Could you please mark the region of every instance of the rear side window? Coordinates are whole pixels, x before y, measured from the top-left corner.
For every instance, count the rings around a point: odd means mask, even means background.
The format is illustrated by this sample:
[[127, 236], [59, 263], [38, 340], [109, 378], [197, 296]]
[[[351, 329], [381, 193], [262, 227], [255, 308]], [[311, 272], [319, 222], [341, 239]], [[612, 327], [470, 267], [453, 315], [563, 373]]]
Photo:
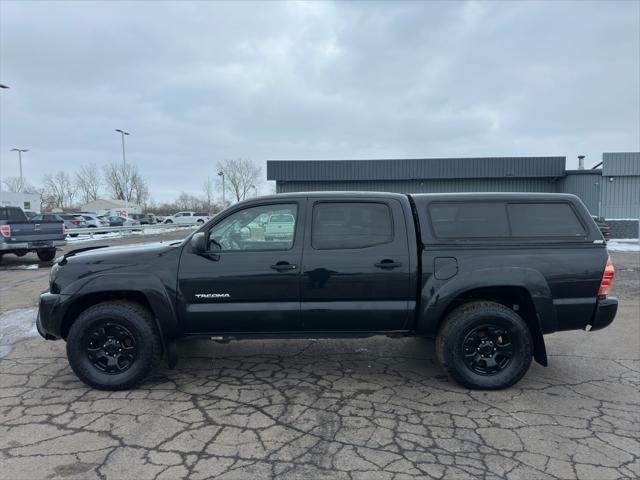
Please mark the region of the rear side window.
[[26, 221], [27, 217], [21, 209], [17, 208], [2, 208], [0, 211], [0, 220], [17, 221]]
[[509, 228], [504, 203], [485, 203], [435, 203], [430, 205], [429, 209], [432, 226], [436, 236], [443, 238], [471, 238], [494, 237], [509, 237]]
[[570, 205], [565, 203], [549, 203], [545, 204], [527, 203], [521, 204], [508, 204], [507, 207], [511, 228], [512, 236], [519, 237], [580, 237], [586, 234], [585, 230]]
[[364, 248], [391, 242], [393, 238], [393, 227], [391, 211], [386, 204], [369, 202], [333, 202], [329, 203], [318, 203], [313, 208], [312, 231], [311, 239], [313, 249], [349, 249]]

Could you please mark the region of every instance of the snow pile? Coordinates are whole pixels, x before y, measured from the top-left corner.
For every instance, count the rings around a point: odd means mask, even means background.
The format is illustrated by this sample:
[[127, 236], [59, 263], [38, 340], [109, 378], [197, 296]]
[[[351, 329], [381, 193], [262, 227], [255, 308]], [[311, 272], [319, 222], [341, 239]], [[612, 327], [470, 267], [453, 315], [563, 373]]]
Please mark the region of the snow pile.
[[5, 357], [11, 350], [11, 346], [21, 340], [37, 336], [38, 334], [35, 323], [37, 316], [37, 308], [29, 308], [27, 309], [17, 309], [8, 311], [0, 314], [0, 358]]
[[606, 243], [608, 250], [613, 251], [619, 251], [640, 252], [640, 241], [637, 239], [613, 239]]

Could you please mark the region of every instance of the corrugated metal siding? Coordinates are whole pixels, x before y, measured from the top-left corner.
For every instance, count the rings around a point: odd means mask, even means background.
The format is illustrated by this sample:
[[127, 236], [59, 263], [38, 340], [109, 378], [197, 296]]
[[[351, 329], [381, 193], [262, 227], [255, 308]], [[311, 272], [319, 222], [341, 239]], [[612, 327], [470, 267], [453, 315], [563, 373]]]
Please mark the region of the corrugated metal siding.
[[316, 181], [395, 180], [424, 179], [488, 178], [533, 177], [560, 177], [564, 175], [566, 157], [488, 157], [482, 158], [403, 159], [383, 160], [333, 160], [283, 161], [271, 160], [267, 162], [267, 179], [279, 181]]
[[602, 216], [609, 219], [633, 219], [640, 218], [640, 175], [636, 176], [604, 176], [602, 184]]
[[310, 181], [276, 182], [277, 193], [283, 193], [313, 191], [380, 191], [400, 193], [444, 193], [467, 192], [559, 192], [559, 182], [541, 178], [507, 178], [503, 179], [477, 179], [455, 180], [446, 179], [430, 180], [386, 180], [368, 181], [364, 180], [358, 181]]
[[640, 176], [640, 152], [621, 152], [617, 153], [603, 153], [603, 175], [608, 176]]
[[579, 196], [592, 215], [602, 215], [598, 211], [598, 206], [600, 195], [600, 190], [602, 177], [600, 170], [585, 170], [576, 172], [567, 172], [567, 176], [560, 181], [560, 192], [569, 193]]

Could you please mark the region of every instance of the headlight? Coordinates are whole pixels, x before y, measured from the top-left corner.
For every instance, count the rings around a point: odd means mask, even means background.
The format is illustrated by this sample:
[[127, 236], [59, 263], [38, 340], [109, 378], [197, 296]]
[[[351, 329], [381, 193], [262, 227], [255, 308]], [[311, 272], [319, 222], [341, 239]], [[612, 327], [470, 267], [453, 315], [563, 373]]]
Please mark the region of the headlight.
[[57, 262], [51, 267], [50, 271], [49, 280], [50, 289], [52, 287], [59, 270], [61, 268], [59, 264]]

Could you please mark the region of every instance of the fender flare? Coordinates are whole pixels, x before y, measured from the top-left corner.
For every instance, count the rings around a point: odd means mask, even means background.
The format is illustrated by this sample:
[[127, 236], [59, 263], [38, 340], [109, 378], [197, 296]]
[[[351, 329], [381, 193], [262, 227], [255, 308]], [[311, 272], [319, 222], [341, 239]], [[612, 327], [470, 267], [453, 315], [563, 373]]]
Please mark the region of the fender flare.
[[431, 276], [423, 287], [421, 295], [421, 306], [417, 319], [417, 334], [433, 335], [437, 332], [445, 314], [455, 299], [466, 292], [480, 288], [495, 287], [516, 287], [524, 289], [529, 294], [535, 310], [537, 321], [537, 325], [530, 325], [535, 348], [534, 355], [537, 362], [546, 366], [547, 360], [543, 334], [557, 331], [557, 318], [549, 285], [543, 275], [538, 271], [533, 269], [516, 267], [501, 267], [476, 270], [471, 272], [459, 274], [444, 282], [438, 280]]
[[88, 295], [113, 292], [115, 291], [140, 293], [144, 296], [151, 309], [163, 342], [168, 338], [177, 338], [182, 334], [178, 321], [173, 302], [167, 289], [160, 279], [153, 275], [137, 273], [107, 273], [92, 276], [81, 283], [77, 281], [66, 287], [62, 293], [67, 300], [68, 305], [65, 309], [65, 314], [71, 304]]

